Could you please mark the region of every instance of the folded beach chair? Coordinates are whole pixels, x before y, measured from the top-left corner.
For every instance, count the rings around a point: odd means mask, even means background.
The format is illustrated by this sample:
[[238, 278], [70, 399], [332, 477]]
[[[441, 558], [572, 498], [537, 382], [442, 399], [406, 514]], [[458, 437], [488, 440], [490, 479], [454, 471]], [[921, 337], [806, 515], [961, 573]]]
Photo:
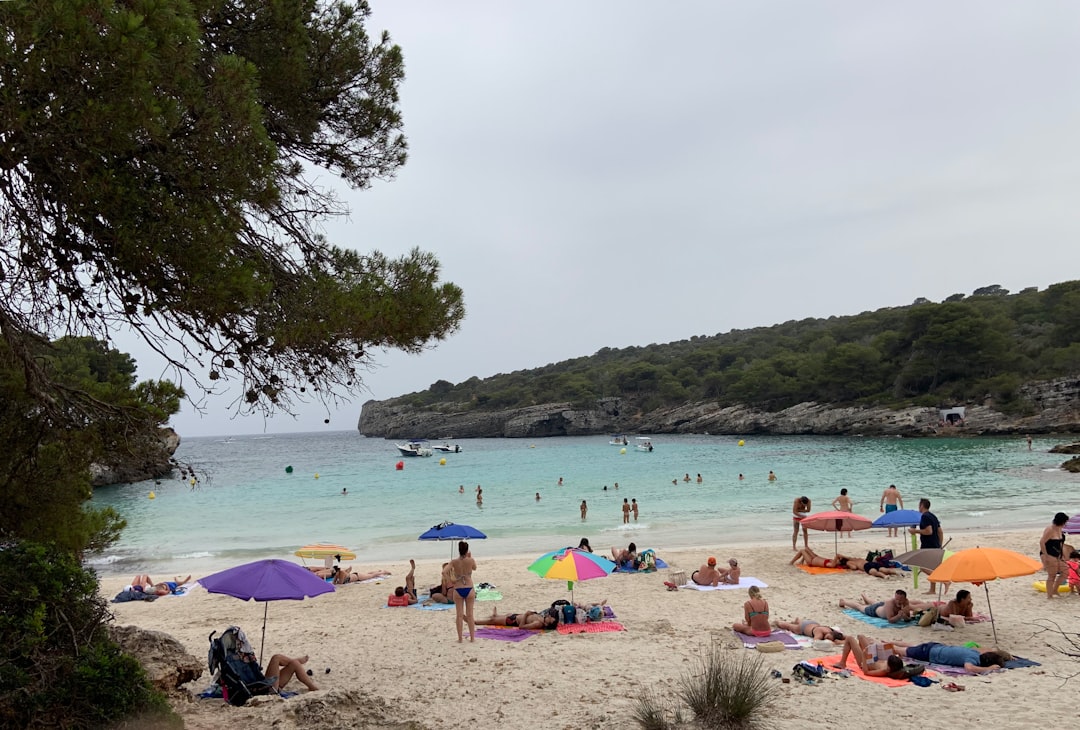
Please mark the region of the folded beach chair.
[[233, 706], [242, 706], [252, 697], [256, 695], [277, 694], [272, 682], [265, 677], [249, 643], [241, 629], [235, 626], [230, 626], [216, 639], [213, 631], [209, 637], [210, 647], [208, 655], [208, 665], [214, 681], [221, 687], [222, 697]]

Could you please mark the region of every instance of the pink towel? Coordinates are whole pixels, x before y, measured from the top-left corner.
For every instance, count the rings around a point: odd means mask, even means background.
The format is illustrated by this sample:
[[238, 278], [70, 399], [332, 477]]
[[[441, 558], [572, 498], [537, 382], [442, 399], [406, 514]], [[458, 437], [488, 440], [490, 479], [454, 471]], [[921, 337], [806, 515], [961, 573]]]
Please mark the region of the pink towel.
[[562, 624], [558, 626], [557, 631], [561, 634], [592, 633], [598, 633], [618, 631], [624, 631], [625, 627], [621, 623], [614, 621], [603, 621], [599, 622], [591, 622], [583, 624]]

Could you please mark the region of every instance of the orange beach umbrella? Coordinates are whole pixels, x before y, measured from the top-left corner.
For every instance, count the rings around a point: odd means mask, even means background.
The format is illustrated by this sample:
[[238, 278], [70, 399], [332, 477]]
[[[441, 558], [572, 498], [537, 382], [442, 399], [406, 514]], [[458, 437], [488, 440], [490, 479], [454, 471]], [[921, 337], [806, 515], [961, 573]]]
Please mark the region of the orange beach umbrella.
[[343, 560], [352, 560], [356, 559], [356, 553], [341, 545], [325, 543], [314, 543], [302, 547], [295, 551], [294, 555], [303, 558], [324, 559], [325, 565], [329, 568], [334, 559]]
[[1030, 557], [1014, 551], [999, 548], [978, 547], [971, 549], [958, 551], [941, 562], [939, 566], [933, 570], [932, 579], [936, 582], [965, 582], [983, 585], [986, 596], [995, 642], [997, 642], [996, 626], [994, 622], [987, 584], [992, 580], [1031, 575], [1042, 569], [1042, 564]]

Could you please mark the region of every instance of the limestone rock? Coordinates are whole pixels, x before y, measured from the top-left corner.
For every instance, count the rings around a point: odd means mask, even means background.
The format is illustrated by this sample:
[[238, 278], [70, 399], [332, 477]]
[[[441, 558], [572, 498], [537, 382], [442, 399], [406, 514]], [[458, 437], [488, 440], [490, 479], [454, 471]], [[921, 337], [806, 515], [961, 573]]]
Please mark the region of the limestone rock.
[[1007, 414], [995, 409], [992, 402], [964, 404], [966, 410], [963, 426], [941, 426], [939, 409], [927, 407], [890, 408], [863, 406], [837, 406], [809, 401], [773, 413], [743, 405], [722, 407], [714, 402], [696, 402], [642, 412], [632, 400], [608, 397], [585, 409], [566, 403], [552, 403], [500, 411], [461, 410], [461, 404], [436, 404], [423, 410], [407, 404], [403, 399], [369, 401], [363, 405], [358, 427], [363, 435], [393, 439], [418, 438], [528, 438], [619, 433], [803, 434], [808, 435], [928, 436], [937, 435], [1013, 435], [1080, 431], [1080, 376], [1026, 384], [1020, 388], [1020, 395], [1028, 405], [1029, 413]]
[[168, 476], [173, 470], [172, 457], [181, 442], [180, 436], [171, 428], [161, 428], [158, 433], [158, 442], [138, 452], [111, 455], [105, 462], [91, 466], [91, 475], [92, 485], [96, 487], [120, 483], [129, 483]]
[[137, 658], [147, 673], [154, 686], [167, 694], [173, 694], [180, 690], [181, 686], [197, 679], [208, 669], [206, 657], [198, 658], [186, 652], [182, 644], [169, 635], [162, 632], [147, 630], [134, 626], [110, 626], [110, 636], [123, 648], [124, 652]]

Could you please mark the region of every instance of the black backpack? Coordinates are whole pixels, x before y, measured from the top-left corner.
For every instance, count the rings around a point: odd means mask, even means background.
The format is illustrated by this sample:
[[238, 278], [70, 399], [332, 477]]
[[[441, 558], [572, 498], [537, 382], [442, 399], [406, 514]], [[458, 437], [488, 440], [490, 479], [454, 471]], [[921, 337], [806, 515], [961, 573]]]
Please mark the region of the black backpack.
[[209, 636], [208, 666], [212, 675], [221, 688], [223, 698], [230, 704], [237, 706], [244, 705], [253, 696], [274, 693], [273, 682], [266, 679], [254, 654], [242, 651], [238, 634], [241, 630], [235, 626], [230, 626], [216, 639], [213, 631]]

